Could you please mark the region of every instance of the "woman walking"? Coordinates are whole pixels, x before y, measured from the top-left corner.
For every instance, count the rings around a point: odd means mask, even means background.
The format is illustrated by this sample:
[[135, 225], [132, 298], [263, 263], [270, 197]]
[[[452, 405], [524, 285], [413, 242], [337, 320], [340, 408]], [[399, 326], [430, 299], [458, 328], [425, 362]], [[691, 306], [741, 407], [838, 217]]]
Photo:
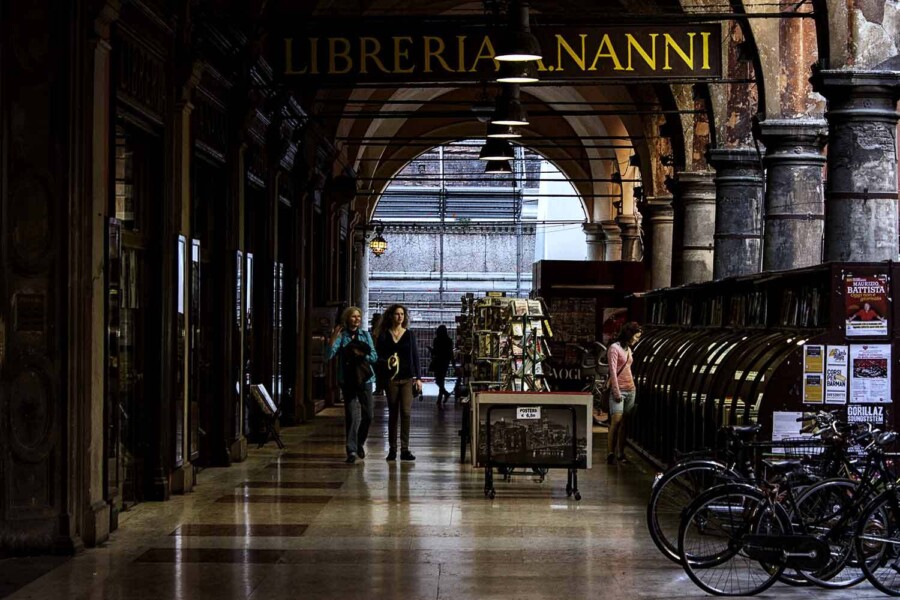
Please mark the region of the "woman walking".
[[610, 408], [610, 420], [608, 438], [608, 449], [607, 464], [614, 464], [617, 459], [621, 463], [628, 462], [624, 450], [628, 423], [635, 408], [636, 389], [631, 369], [633, 361], [632, 348], [639, 341], [642, 332], [640, 326], [635, 322], [627, 322], [622, 327], [615, 343], [611, 344], [608, 351]]
[[421, 394], [422, 387], [419, 358], [414, 334], [408, 330], [408, 313], [404, 305], [394, 304], [387, 308], [382, 324], [382, 331], [376, 342], [377, 351], [379, 362], [386, 364], [388, 373], [387, 394], [389, 413], [389, 451], [385, 460], [394, 461], [397, 456], [397, 425], [400, 420], [400, 459], [406, 461], [412, 461], [416, 458], [409, 449], [410, 415], [414, 389]]
[[453, 358], [453, 341], [449, 336], [445, 325], [441, 325], [437, 327], [435, 336], [432, 347], [431, 369], [434, 373], [435, 381], [439, 390], [437, 401], [438, 408], [443, 409], [443, 403], [451, 396], [450, 392], [446, 390], [445, 385], [447, 372], [450, 365], [454, 363]]
[[338, 380], [344, 400], [347, 463], [355, 463], [356, 459], [365, 457], [364, 445], [367, 438], [374, 411], [373, 406], [372, 385], [374, 381], [374, 366], [377, 360], [375, 345], [370, 334], [361, 328], [362, 314], [358, 307], [352, 306], [344, 310], [340, 319], [340, 323], [333, 331], [326, 353], [327, 361], [338, 355]]

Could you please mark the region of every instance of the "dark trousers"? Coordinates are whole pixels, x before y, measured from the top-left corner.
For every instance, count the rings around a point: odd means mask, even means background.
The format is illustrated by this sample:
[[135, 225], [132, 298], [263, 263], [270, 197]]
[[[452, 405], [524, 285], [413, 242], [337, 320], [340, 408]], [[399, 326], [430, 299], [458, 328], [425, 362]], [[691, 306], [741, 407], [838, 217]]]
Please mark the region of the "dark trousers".
[[410, 415], [413, 398], [413, 390], [414, 380], [410, 379], [390, 380], [387, 389], [387, 394], [389, 413], [389, 449], [396, 449], [397, 443], [398, 418], [400, 422], [400, 435], [401, 451], [409, 450]]
[[374, 412], [372, 384], [367, 383], [355, 388], [343, 388], [345, 416], [346, 449], [348, 456], [351, 454], [356, 455], [367, 439]]

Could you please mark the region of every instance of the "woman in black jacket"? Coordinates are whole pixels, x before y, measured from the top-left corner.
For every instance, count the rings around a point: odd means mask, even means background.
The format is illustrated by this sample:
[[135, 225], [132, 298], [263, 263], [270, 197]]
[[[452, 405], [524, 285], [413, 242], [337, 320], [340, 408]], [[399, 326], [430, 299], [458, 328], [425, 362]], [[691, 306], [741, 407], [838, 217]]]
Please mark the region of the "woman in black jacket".
[[403, 305], [395, 304], [386, 309], [382, 325], [382, 331], [376, 342], [376, 346], [380, 364], [386, 364], [389, 380], [387, 387], [387, 394], [389, 413], [389, 450], [386, 460], [391, 461], [396, 460], [397, 424], [399, 417], [400, 425], [401, 460], [411, 461], [416, 459], [409, 449], [410, 416], [414, 389], [421, 394], [422, 386], [419, 358], [414, 334], [408, 330], [409, 319], [407, 310]]

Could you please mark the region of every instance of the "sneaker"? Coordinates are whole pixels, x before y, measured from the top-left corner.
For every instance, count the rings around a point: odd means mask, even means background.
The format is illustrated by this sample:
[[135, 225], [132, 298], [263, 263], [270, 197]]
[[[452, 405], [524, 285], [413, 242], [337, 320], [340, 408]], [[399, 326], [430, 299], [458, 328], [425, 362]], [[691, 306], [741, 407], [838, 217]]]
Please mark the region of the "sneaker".
[[619, 463], [628, 463], [630, 462], [625, 455], [622, 455], [617, 458], [617, 459]]
[[416, 457], [408, 450], [403, 450], [401, 453], [400, 457], [402, 461], [412, 461], [416, 460]]
[[397, 456], [396, 451], [397, 450], [391, 449], [388, 453], [386, 457], [386, 461], [395, 461]]
[[357, 456], [353, 454], [349, 454], [351, 455], [348, 455], [345, 461], [348, 464], [354, 464], [356, 461]]
[[615, 456], [613, 453], [609, 453], [607, 456], [606, 460], [607, 464], [611, 465], [615, 464]]
[[366, 455], [365, 449], [360, 446], [357, 453], [359, 459], [364, 459]]

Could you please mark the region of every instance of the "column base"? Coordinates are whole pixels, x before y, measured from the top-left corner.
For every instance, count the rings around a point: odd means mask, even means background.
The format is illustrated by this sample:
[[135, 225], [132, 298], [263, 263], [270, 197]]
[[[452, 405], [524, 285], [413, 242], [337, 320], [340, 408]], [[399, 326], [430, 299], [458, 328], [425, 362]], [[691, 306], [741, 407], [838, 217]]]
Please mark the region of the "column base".
[[108, 540], [111, 528], [111, 507], [105, 500], [92, 505], [85, 510], [83, 517], [84, 523], [83, 540], [86, 547], [96, 547]]
[[247, 459], [248, 452], [247, 439], [243, 436], [241, 436], [231, 444], [229, 452], [230, 456], [232, 462], [242, 462]]
[[195, 472], [192, 464], [187, 461], [184, 465], [178, 468], [173, 472], [171, 480], [171, 490], [173, 494], [184, 494], [192, 491], [194, 484]]

